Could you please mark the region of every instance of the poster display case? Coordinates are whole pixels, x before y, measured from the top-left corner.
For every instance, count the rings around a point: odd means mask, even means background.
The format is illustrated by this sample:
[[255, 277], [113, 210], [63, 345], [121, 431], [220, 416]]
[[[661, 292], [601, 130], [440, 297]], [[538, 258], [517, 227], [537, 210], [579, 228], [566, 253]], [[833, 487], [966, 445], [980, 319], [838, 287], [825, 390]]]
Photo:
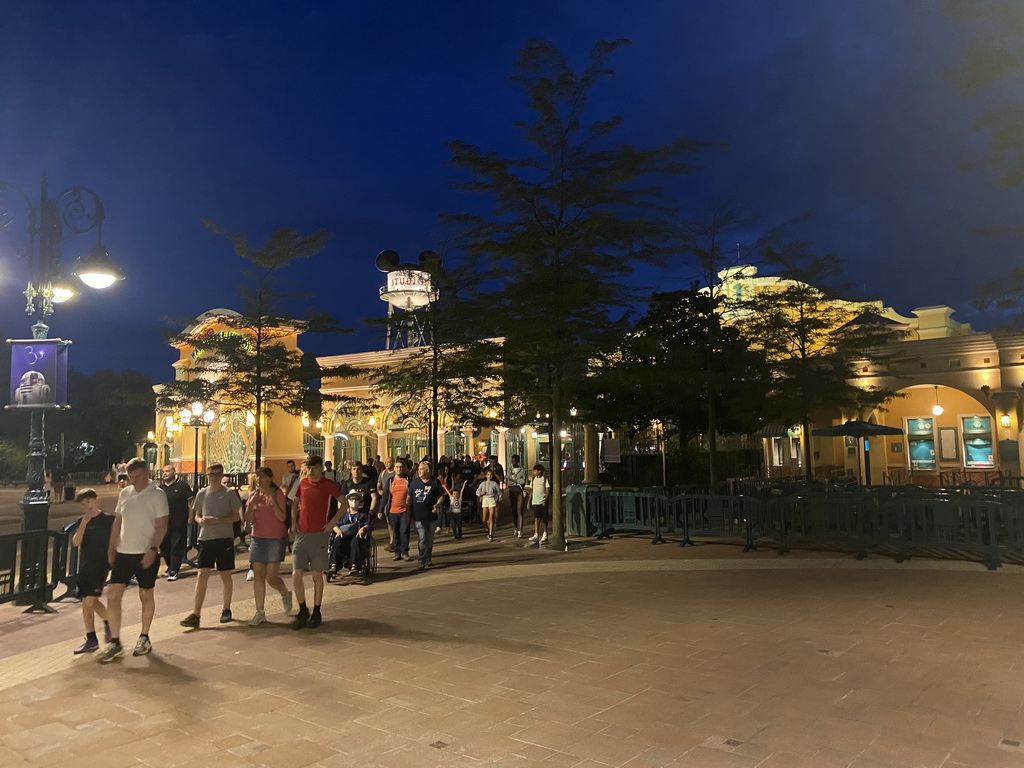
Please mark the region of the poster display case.
[[933, 470], [937, 468], [934, 423], [933, 417], [919, 417], [906, 419], [906, 429], [908, 448], [908, 461], [911, 469], [920, 470]]
[[961, 417], [963, 444], [964, 466], [968, 468], [994, 468], [994, 448], [991, 416], [985, 415], [983, 416], [965, 416]]

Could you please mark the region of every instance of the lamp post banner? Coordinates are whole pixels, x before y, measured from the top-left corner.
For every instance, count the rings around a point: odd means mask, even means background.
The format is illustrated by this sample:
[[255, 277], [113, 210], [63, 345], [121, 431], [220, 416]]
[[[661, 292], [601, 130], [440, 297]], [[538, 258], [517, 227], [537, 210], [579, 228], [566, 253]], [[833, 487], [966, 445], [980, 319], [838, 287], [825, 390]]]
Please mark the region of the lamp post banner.
[[59, 409], [67, 407], [67, 352], [70, 342], [59, 339], [7, 340], [11, 347], [11, 371], [9, 409]]

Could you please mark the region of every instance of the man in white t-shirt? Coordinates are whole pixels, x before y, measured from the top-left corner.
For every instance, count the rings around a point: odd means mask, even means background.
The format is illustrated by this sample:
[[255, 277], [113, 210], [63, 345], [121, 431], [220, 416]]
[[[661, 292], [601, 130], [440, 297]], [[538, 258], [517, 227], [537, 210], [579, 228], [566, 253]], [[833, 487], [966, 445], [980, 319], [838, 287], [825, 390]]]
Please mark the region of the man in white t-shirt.
[[151, 650], [149, 631], [155, 612], [154, 588], [159, 564], [159, 546], [167, 531], [169, 515], [167, 497], [157, 484], [150, 481], [148, 462], [140, 458], [136, 458], [127, 464], [128, 485], [119, 492], [108, 552], [108, 558], [112, 568], [108, 590], [108, 613], [112, 639], [98, 658], [99, 663], [109, 663], [124, 655], [119, 636], [122, 620], [122, 597], [127, 586], [134, 577], [138, 581], [141, 606], [141, 633], [133, 652], [135, 656], [147, 655]]

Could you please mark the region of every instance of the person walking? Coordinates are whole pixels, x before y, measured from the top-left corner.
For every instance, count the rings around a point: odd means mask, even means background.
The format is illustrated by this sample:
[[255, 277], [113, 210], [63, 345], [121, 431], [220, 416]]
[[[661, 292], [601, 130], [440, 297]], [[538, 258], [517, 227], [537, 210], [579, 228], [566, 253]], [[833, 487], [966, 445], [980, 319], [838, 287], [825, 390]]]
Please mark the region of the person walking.
[[394, 561], [400, 561], [408, 558], [409, 546], [410, 519], [411, 509], [408, 502], [409, 482], [407, 475], [408, 468], [404, 460], [399, 459], [394, 465], [394, 475], [386, 479], [382, 489], [381, 509], [386, 518], [393, 537]]
[[494, 541], [494, 529], [496, 525], [498, 504], [501, 494], [501, 488], [497, 481], [495, 472], [489, 468], [484, 471], [484, 478], [477, 488], [476, 494], [480, 501], [482, 519], [487, 531], [487, 537], [489, 541]]
[[542, 465], [538, 464], [533, 467], [533, 476], [530, 482], [531, 506], [534, 518], [535, 533], [529, 542], [541, 545], [546, 544], [548, 540], [547, 526], [548, 522], [548, 505], [550, 490], [550, 485]]
[[105, 642], [109, 643], [112, 637], [106, 608], [100, 600], [110, 569], [108, 553], [114, 517], [103, 513], [95, 490], [88, 488], [75, 497], [83, 510], [83, 515], [72, 539], [72, 545], [79, 548], [77, 583], [77, 592], [82, 601], [82, 610], [86, 633], [86, 640], [72, 652], [77, 655], [96, 651], [100, 646], [95, 629], [95, 616], [99, 616], [104, 622]]
[[[296, 494], [293, 523], [296, 534], [293, 546], [293, 590], [300, 607], [291, 628], [296, 630], [319, 627], [322, 622], [321, 608], [324, 586], [324, 573], [329, 567], [329, 547], [330, 533], [341, 514], [330, 515], [330, 499], [340, 500], [341, 491], [337, 484], [323, 476], [322, 458], [317, 455], [310, 455], [305, 463], [309, 474], [300, 480]], [[309, 610], [306, 603], [304, 576], [310, 570], [313, 584], [313, 610]]]
[[412, 520], [415, 524], [418, 537], [418, 571], [433, 566], [432, 551], [434, 532], [439, 507], [445, 498], [444, 490], [436, 479], [431, 477], [431, 465], [429, 461], [420, 461], [417, 477], [410, 481], [408, 497]]
[[144, 459], [135, 458], [125, 466], [129, 484], [119, 492], [108, 550], [108, 560], [112, 567], [108, 597], [108, 619], [111, 629], [111, 640], [97, 659], [101, 663], [109, 663], [123, 656], [120, 634], [124, 591], [133, 578], [138, 582], [141, 607], [141, 633], [133, 652], [134, 656], [147, 655], [152, 649], [149, 633], [155, 611], [154, 589], [159, 562], [158, 545], [162, 542], [167, 530], [168, 509], [167, 496], [150, 479], [148, 465]]
[[285, 495], [273, 480], [273, 470], [268, 467], [261, 467], [257, 474], [257, 487], [250, 491], [245, 508], [244, 519], [252, 528], [250, 543], [250, 564], [254, 574], [253, 585], [255, 604], [255, 614], [249, 622], [250, 626], [258, 626], [266, 621], [265, 605], [266, 589], [268, 585], [280, 593], [284, 612], [290, 614], [293, 606], [292, 595], [279, 575], [279, 569], [285, 555], [285, 543], [287, 536]]
[[383, 519], [387, 524], [389, 535], [389, 543], [383, 548], [388, 552], [394, 552], [394, 533], [391, 527], [387, 514], [384, 509], [385, 504], [384, 499], [384, 485], [390, 477], [394, 477], [395, 473], [395, 458], [388, 456], [384, 463], [384, 469], [378, 474], [377, 483], [377, 493], [378, 499], [376, 513], [379, 519]]
[[512, 455], [510, 466], [506, 474], [507, 485], [513, 520], [514, 536], [518, 538], [522, 536], [525, 509], [527, 502], [525, 489], [528, 479], [528, 473], [525, 467], [520, 464], [520, 456]]
[[224, 471], [222, 464], [213, 463], [207, 469], [208, 485], [197, 493], [193, 506], [193, 520], [199, 524], [198, 547], [198, 576], [195, 589], [194, 611], [180, 621], [181, 626], [189, 628], [199, 628], [202, 607], [205, 599], [209, 578], [214, 568], [221, 574], [223, 605], [219, 623], [228, 623], [232, 621], [233, 573], [235, 569], [234, 524], [241, 521], [242, 503], [236, 490], [223, 485]]
[[190, 511], [190, 501], [195, 497], [195, 492], [180, 476], [179, 478], [173, 465], [163, 466], [160, 488], [167, 496], [169, 512], [167, 533], [161, 545], [161, 552], [166, 568], [166, 577], [168, 581], [175, 581], [185, 556], [188, 538]]

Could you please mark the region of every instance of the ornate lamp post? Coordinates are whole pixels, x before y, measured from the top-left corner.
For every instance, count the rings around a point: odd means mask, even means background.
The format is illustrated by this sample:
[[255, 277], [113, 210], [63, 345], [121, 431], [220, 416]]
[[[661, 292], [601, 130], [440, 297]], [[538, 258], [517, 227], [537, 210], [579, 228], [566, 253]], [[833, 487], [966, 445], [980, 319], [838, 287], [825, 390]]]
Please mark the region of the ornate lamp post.
[[[32, 329], [32, 340], [46, 340], [49, 330], [44, 320], [54, 312], [55, 306], [72, 298], [77, 290], [67, 278], [61, 263], [60, 245], [71, 237], [95, 230], [98, 239], [88, 254], [77, 259], [72, 274], [89, 287], [105, 289], [124, 276], [108, 255], [102, 241], [102, 227], [105, 216], [100, 196], [86, 187], [72, 186], [50, 198], [45, 174], [41, 182], [38, 206], [16, 187], [0, 180], [0, 229], [6, 229], [18, 219], [17, 210], [22, 200], [27, 207], [28, 242], [24, 251], [29, 265], [29, 280], [25, 291], [26, 313], [35, 319]], [[44, 490], [44, 407], [34, 407], [31, 412], [27, 478], [28, 486], [21, 502], [24, 530], [48, 528], [49, 501]], [[59, 407], [56, 402], [47, 407]]]
[[192, 403], [190, 408], [182, 409], [179, 414], [183, 427], [191, 427], [195, 429], [194, 457], [193, 470], [193, 489], [199, 490], [199, 430], [204, 427], [208, 429], [217, 416], [212, 409], [205, 409], [202, 403], [197, 401]]

